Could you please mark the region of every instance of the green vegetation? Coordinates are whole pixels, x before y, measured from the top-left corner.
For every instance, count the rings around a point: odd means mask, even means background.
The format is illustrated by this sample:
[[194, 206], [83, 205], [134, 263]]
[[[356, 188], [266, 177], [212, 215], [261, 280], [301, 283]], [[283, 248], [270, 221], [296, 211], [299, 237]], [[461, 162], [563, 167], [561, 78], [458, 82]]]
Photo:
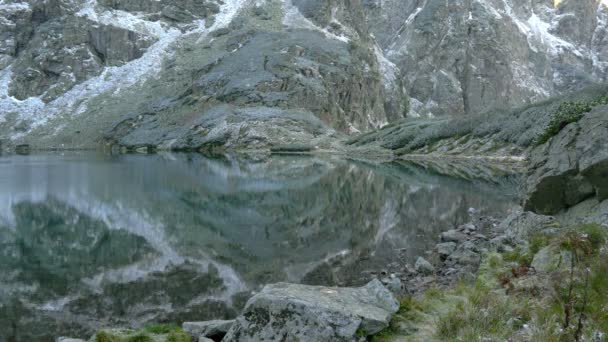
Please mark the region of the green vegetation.
[[145, 326], [144, 330], [149, 333], [158, 334], [167, 334], [176, 331], [181, 331], [181, 329], [179, 326], [171, 324], [157, 324], [153, 325]]
[[126, 329], [110, 330], [103, 330], [98, 332], [95, 336], [95, 342], [152, 342], [156, 341], [177, 342], [191, 342], [190, 336], [183, 331], [180, 327], [174, 325], [162, 324], [148, 326], [139, 331]]
[[96, 342], [153, 342], [153, 340], [150, 336], [143, 333], [119, 334], [115, 334], [105, 331], [101, 331], [96, 334], [95, 339]]
[[178, 330], [170, 333], [167, 337], [167, 342], [190, 342], [191, 340], [190, 336], [184, 332], [180, 330]]
[[530, 266], [532, 262], [534, 256], [543, 248], [549, 245], [550, 241], [548, 236], [543, 234], [534, 234], [529, 239], [527, 248], [517, 247], [512, 251], [502, 253], [502, 256], [506, 262], [514, 262], [520, 265], [525, 265]]
[[458, 339], [465, 341], [474, 341], [483, 339], [494, 340], [507, 340], [512, 336], [514, 331], [520, 330], [524, 325], [530, 321], [530, 304], [523, 301], [514, 301], [507, 297], [496, 294], [492, 289], [478, 285], [470, 289], [467, 289], [463, 294], [466, 300], [459, 303], [446, 314], [439, 316], [436, 333], [438, 338], [443, 340]]
[[[461, 283], [450, 289], [430, 288], [423, 295], [404, 299], [389, 328], [373, 337], [376, 342], [407, 340], [444, 341], [586, 341], [608, 333], [608, 255], [608, 228], [593, 223], [566, 229], [555, 235], [536, 235], [530, 238], [526, 247], [507, 253], [490, 252], [485, 254], [474, 283]], [[534, 255], [542, 250], [551, 251], [557, 255], [568, 253], [573, 256], [564, 265], [550, 272], [537, 271], [531, 266]]]
[[137, 334], [133, 336], [126, 339], [126, 342], [153, 342], [152, 338], [150, 336], [143, 334]]
[[608, 104], [608, 96], [601, 97], [594, 101], [578, 101], [574, 102], [568, 101], [561, 104], [544, 131], [537, 140], [537, 145], [543, 144], [550, 140], [554, 136], [558, 134], [561, 130], [569, 124], [580, 120], [584, 115], [586, 113], [590, 112], [595, 106]]
[[485, 152], [496, 152], [503, 148], [523, 149], [547, 141], [569, 123], [577, 120], [591, 107], [601, 104], [608, 104], [608, 84], [591, 86], [570, 95], [556, 97], [514, 109], [497, 109], [482, 113], [446, 118], [410, 118], [396, 122], [379, 130], [363, 134], [349, 139], [346, 145], [359, 146], [375, 144], [387, 149], [394, 150], [398, 154], [405, 154], [419, 151], [432, 152], [440, 148], [442, 150], [470, 145], [473, 150], [483, 147]]

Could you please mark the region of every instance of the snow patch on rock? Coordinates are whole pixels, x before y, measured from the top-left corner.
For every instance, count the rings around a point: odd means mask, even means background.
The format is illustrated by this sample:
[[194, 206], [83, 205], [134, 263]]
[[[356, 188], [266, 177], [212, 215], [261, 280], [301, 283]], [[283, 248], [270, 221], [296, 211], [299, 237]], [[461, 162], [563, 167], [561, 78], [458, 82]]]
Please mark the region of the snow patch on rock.
[[321, 28], [305, 17], [302, 14], [297, 7], [293, 5], [292, 0], [283, 0], [283, 7], [284, 13], [283, 24], [288, 27], [311, 30], [316, 31], [323, 33], [326, 37], [347, 43], [350, 41], [350, 38], [343, 36], [339, 36], [331, 32], [325, 28]]
[[385, 57], [383, 52], [378, 45], [374, 46], [374, 50], [377, 60], [379, 64], [379, 71], [383, 77], [383, 81], [385, 89], [390, 90], [394, 90], [397, 85], [397, 77], [399, 74], [399, 70], [397, 66], [392, 62]]

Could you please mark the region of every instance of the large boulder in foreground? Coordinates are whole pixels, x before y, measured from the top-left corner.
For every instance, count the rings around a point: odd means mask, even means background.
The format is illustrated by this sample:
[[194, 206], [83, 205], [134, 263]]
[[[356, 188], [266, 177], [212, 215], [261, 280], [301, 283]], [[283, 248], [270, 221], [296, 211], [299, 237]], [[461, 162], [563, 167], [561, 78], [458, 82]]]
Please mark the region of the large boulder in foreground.
[[530, 157], [531, 166], [528, 177], [525, 209], [541, 214], [554, 214], [591, 198], [595, 198], [600, 202], [608, 198], [608, 106], [597, 106], [576, 123], [569, 124], [548, 142], [533, 150]]
[[392, 316], [400, 308], [397, 300], [377, 279], [360, 288], [341, 288], [301, 285], [281, 283], [266, 286], [261, 292], [250, 299], [242, 315], [238, 317], [223, 341], [355, 341], [359, 336], [375, 334], [387, 327]]

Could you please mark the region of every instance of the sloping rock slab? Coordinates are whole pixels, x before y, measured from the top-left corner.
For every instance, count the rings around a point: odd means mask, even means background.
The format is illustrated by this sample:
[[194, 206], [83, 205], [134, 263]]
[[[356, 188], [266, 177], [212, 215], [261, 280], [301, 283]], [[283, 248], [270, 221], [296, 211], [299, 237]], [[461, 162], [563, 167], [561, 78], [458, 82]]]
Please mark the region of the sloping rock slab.
[[226, 334], [234, 323], [234, 320], [212, 320], [214, 321], [192, 322], [184, 322], [182, 325], [183, 330], [187, 333], [194, 338], [204, 337], [211, 338], [221, 338], [226, 335]]
[[532, 152], [530, 158], [530, 169], [527, 182], [527, 194], [524, 206], [526, 210], [546, 215], [554, 214], [578, 204], [589, 198], [596, 198], [599, 202], [608, 199], [608, 106], [597, 106], [583, 117], [579, 122], [569, 124], [547, 143], [536, 148]]
[[358, 336], [376, 333], [387, 327], [392, 316], [400, 308], [397, 300], [377, 279], [360, 288], [342, 288], [311, 286], [281, 283], [266, 286], [261, 292], [249, 300], [242, 315], [238, 317], [223, 341], [354, 341]]

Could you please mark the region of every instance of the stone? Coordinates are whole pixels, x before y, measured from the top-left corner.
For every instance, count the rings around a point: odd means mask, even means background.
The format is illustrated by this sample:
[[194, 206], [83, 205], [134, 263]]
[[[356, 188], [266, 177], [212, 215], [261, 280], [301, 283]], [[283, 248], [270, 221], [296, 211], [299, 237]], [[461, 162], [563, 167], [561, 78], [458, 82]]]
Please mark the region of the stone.
[[543, 272], [545, 273], [558, 271], [561, 272], [566, 272], [570, 269], [572, 260], [572, 253], [555, 246], [551, 245], [543, 248], [534, 256], [531, 266], [538, 272]]
[[465, 241], [467, 238], [467, 236], [461, 232], [453, 229], [445, 232], [441, 233], [440, 237], [442, 242], [452, 242], [459, 243]]
[[198, 342], [213, 342], [215, 341], [209, 338], [204, 336], [200, 336], [198, 339]]
[[449, 256], [446, 261], [446, 264], [451, 266], [458, 265], [463, 265], [476, 266], [480, 264], [481, 260], [481, 255], [472, 248], [463, 248], [461, 245], [456, 251]]
[[85, 342], [85, 340], [81, 339], [72, 338], [68, 337], [60, 337], [56, 339], [55, 342]]
[[[405, 86], [411, 97], [412, 111], [421, 116], [460, 115], [471, 113], [483, 113], [496, 108], [513, 108], [570, 90], [573, 84], [583, 84], [589, 82], [604, 82], [608, 68], [586, 69], [585, 65], [598, 56], [605, 62], [608, 58], [605, 40], [593, 38], [595, 29], [606, 33], [607, 26], [594, 1], [564, 1], [567, 5], [555, 10], [553, 1], [510, 0], [506, 3], [485, 0], [470, 2], [431, 0], [422, 3], [399, 0], [367, 0], [365, 4], [371, 31], [380, 45], [388, 54], [401, 71]], [[517, 23], [523, 23], [527, 31], [530, 13], [538, 13], [540, 23], [553, 27], [551, 34], [573, 45], [554, 54], [548, 51], [555, 51], [551, 44], [542, 39], [542, 33], [531, 30], [523, 34]], [[568, 57], [581, 44], [594, 51], [588, 56]], [[523, 79], [534, 81], [534, 89], [523, 83]], [[513, 8], [504, 16], [505, 6]], [[408, 24], [403, 26], [406, 17]]]
[[608, 198], [608, 147], [608, 124], [606, 120], [608, 113], [608, 106], [596, 106], [590, 112], [585, 114], [578, 122], [570, 123], [544, 144], [537, 147], [530, 153], [530, 163], [531, 167], [528, 173], [524, 209], [546, 215], [556, 214], [591, 198], [602, 201]]
[[402, 295], [406, 289], [404, 287], [401, 280], [398, 277], [391, 275], [391, 277], [381, 279], [382, 284], [395, 295]]
[[204, 337], [220, 339], [224, 337], [234, 323], [234, 320], [211, 320], [213, 321], [193, 322], [184, 322], [182, 325], [182, 329], [188, 334], [193, 337], [205, 336]]
[[486, 235], [480, 234], [475, 234], [474, 237], [479, 240], [488, 240], [488, 237]]
[[451, 254], [456, 250], [457, 244], [454, 242], [444, 242], [446, 243], [441, 243], [436, 245], [437, 251], [441, 259], [444, 260]]
[[458, 227], [458, 230], [465, 231], [476, 231], [477, 229], [475, 225], [471, 223], [467, 223], [467, 224], [462, 225]]
[[551, 278], [546, 275], [542, 274], [533, 274], [520, 277], [515, 277], [511, 279], [510, 288], [509, 292], [525, 294], [529, 296], [548, 297], [552, 297], [555, 293], [555, 288], [551, 280]]
[[525, 211], [517, 210], [509, 215], [501, 222], [497, 228], [498, 231], [507, 233], [518, 239], [526, 240], [528, 238], [532, 235], [541, 231], [549, 227], [555, 226], [557, 223], [553, 216], [540, 215], [529, 211]]
[[426, 275], [434, 273], [435, 269], [433, 265], [428, 261], [422, 257], [418, 257], [415, 263], [414, 267], [417, 273], [426, 274]]
[[361, 288], [340, 288], [279, 283], [265, 286], [262, 291], [249, 300], [243, 312], [237, 319], [223, 341], [254, 341], [271, 340], [300, 341], [355, 341], [359, 336], [375, 334], [387, 327], [393, 314], [398, 310], [399, 304], [392, 293], [376, 279]]

